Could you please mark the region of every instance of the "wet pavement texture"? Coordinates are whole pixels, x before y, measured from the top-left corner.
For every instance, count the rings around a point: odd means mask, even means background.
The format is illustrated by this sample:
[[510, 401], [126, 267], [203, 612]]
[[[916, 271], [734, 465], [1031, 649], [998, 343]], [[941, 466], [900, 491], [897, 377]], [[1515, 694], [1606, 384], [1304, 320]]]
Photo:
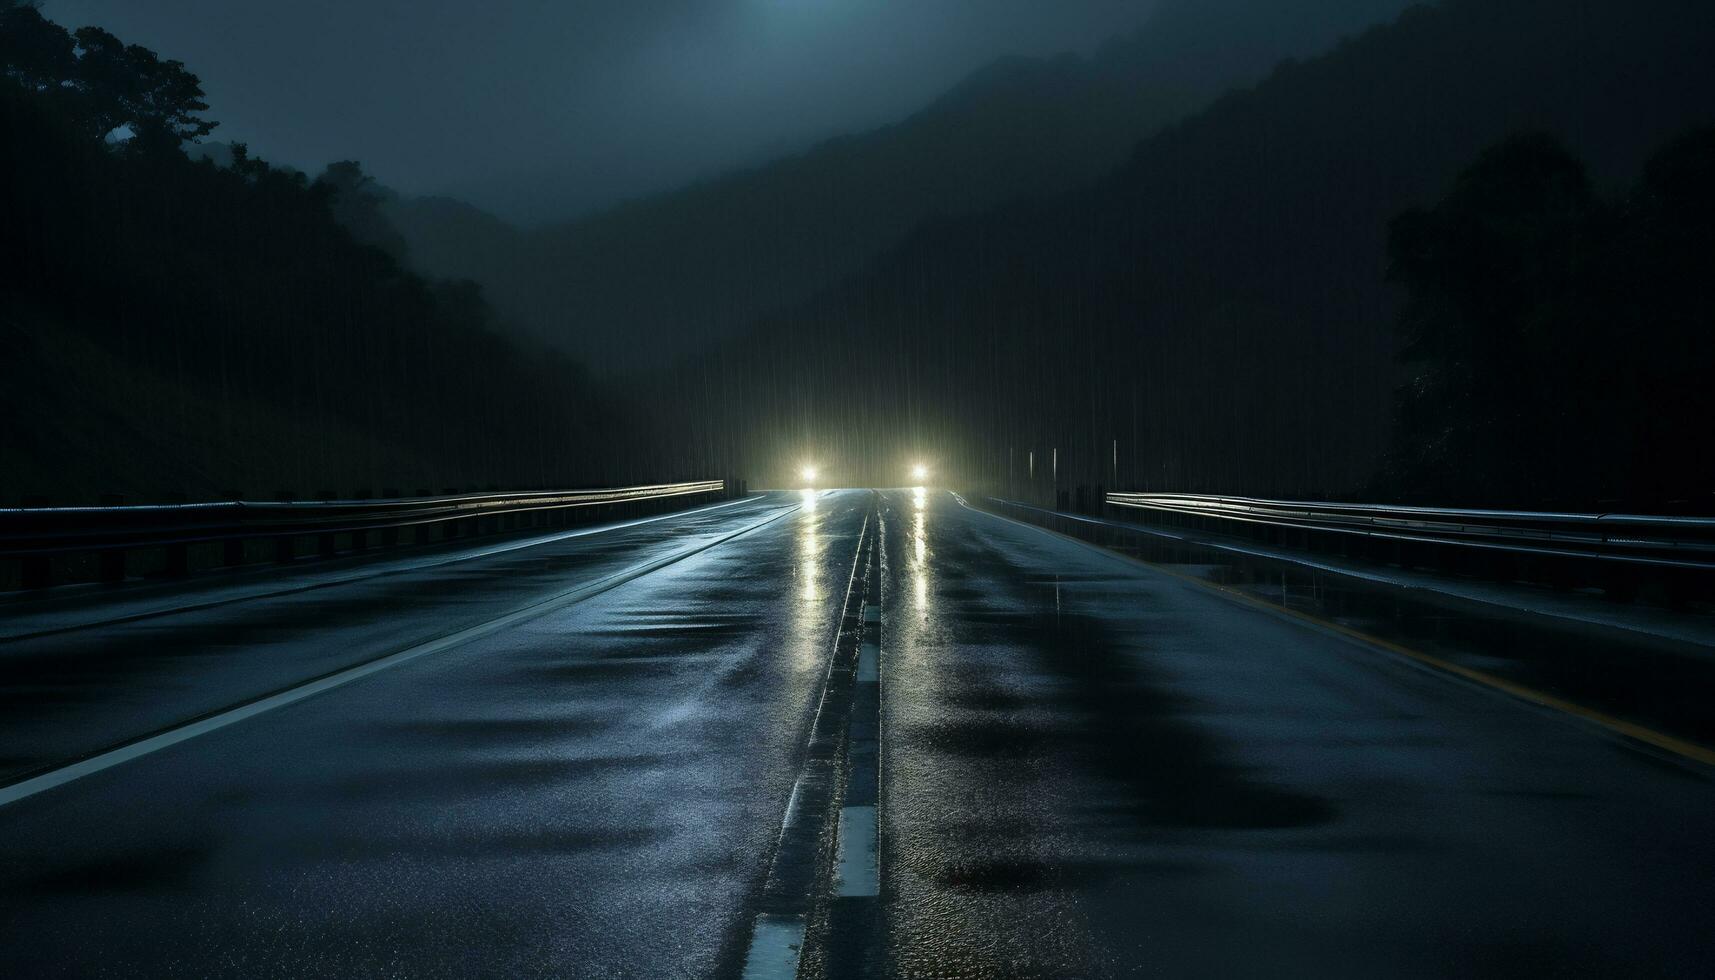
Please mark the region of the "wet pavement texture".
[[[479, 623], [563, 591], [569, 583], [593, 581], [637, 563], [704, 542], [783, 512], [795, 502], [789, 499], [755, 499], [596, 533], [556, 534], [535, 547], [515, 548], [516, 542], [475, 551], [478, 557], [452, 562], [437, 554], [420, 561], [387, 561], [378, 574], [353, 578], [351, 570], [291, 573], [294, 590], [179, 613], [163, 612], [106, 625], [97, 606], [83, 609], [84, 629], [64, 629], [64, 617], [39, 616], [61, 629], [50, 635], [0, 641], [0, 782], [10, 780], [284, 687]], [[0, 613], [16, 623], [29, 620], [29, 607], [11, 606]], [[184, 603], [193, 607], [209, 599], [193, 588]], [[155, 602], [162, 611], [174, 608], [171, 602]]]
[[[492, 637], [411, 663], [1, 808], [7, 859], [0, 869], [0, 976], [703, 976], [734, 972], [763, 867], [796, 773], [802, 735], [821, 685], [869, 494], [830, 495], [744, 536]], [[514, 554], [495, 578], [520, 574]]]
[[1652, 755], [1597, 729], [1232, 600], [1205, 587], [1047, 533], [966, 508], [943, 494], [886, 496], [887, 558], [883, 665], [885, 902], [893, 973], [908, 977], [1698, 975], [1715, 952], [1715, 789], [1703, 771]]
[[1715, 620], [1699, 607], [1673, 612], [1616, 602], [1596, 595], [1560, 594], [1516, 583], [1482, 583], [1437, 576], [1439, 587], [1398, 587], [1387, 581], [1391, 575], [1410, 582], [1431, 578], [1406, 570], [1348, 564], [1346, 571], [1325, 564], [1326, 559], [1276, 560], [1261, 554], [1202, 542], [1179, 531], [1162, 531], [994, 502], [1001, 516], [1015, 516], [1174, 572], [1227, 588], [1263, 602], [1325, 621], [1696, 743], [1715, 747], [1715, 712], [1708, 708], [1715, 688]]
[[[738, 977], [825, 679], [866, 515], [880, 514], [879, 922], [861, 971], [837, 948], [805, 951], [806, 975], [936, 977], [1701, 975], [1715, 947], [1715, 786], [1708, 774], [1595, 727], [1225, 597], [1204, 585], [964, 505], [949, 493], [904, 491], [787, 494], [462, 562], [207, 610], [0, 644], [0, 752], [12, 777], [479, 622], [572, 587], [752, 529], [576, 603], [0, 808], [0, 976], [417, 976]], [[1520, 646], [1541, 662], [1566, 624], [1509, 619], [1506, 633], [1454, 619], [1437, 634], [1446, 653], [1489, 660]], [[1611, 637], [1571, 630], [1598, 652]]]

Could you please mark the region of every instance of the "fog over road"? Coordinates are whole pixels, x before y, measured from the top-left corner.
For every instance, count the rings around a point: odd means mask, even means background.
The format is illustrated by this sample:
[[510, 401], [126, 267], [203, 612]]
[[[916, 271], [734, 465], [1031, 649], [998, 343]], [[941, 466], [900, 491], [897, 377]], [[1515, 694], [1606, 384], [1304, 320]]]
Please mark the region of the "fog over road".
[[[975, 509], [945, 491], [780, 493], [615, 528], [102, 598], [13, 604], [0, 611], [0, 755], [11, 796], [0, 808], [0, 975], [732, 977], [763, 974], [751, 937], [813, 763], [839, 771], [817, 854], [803, 974], [962, 977], [1205, 975], [1694, 975], [1715, 951], [1710, 881], [1715, 881], [1715, 786], [1706, 770], [1331, 632], [1235, 600], [1193, 580]], [[874, 763], [880, 892], [873, 929], [841, 934], [837, 807]], [[811, 731], [854, 688], [850, 730], [828, 756]], [[879, 659], [844, 667], [842, 658], [879, 597]], [[868, 669], [879, 686], [878, 764], [858, 745]], [[133, 759], [111, 749], [162, 732], [180, 733]]]

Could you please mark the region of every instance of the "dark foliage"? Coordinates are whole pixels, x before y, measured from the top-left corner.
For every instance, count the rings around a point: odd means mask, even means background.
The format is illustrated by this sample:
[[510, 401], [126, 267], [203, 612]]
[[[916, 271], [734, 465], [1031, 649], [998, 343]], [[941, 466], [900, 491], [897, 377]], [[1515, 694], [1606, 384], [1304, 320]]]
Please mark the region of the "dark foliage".
[[[471, 283], [431, 283], [403, 270], [385, 250], [356, 242], [335, 215], [359, 222], [375, 208], [357, 167], [337, 167], [315, 184], [234, 149], [228, 169], [186, 158], [179, 141], [209, 132], [196, 79], [178, 65], [90, 29], [71, 37], [30, 8], [7, 3], [0, 14], [0, 328], [6, 353], [1, 376], [0, 496], [84, 500], [115, 491], [136, 498], [330, 489], [565, 484], [606, 480], [597, 434], [605, 422], [580, 368], [556, 356], [527, 352], [497, 333], [480, 291]], [[124, 141], [108, 138], [122, 126], [134, 134]]]
[[348, 160], [331, 163], [317, 179], [317, 184], [326, 189], [334, 218], [359, 243], [378, 248], [403, 265], [407, 261], [408, 248], [405, 239], [383, 212], [382, 205], [396, 196], [380, 185], [364, 171], [358, 162]]
[[1715, 208], [1715, 130], [1702, 129], [1675, 141], [1650, 161], [1636, 187], [1615, 202], [1599, 198], [1579, 161], [1557, 141], [1541, 134], [1518, 137], [1486, 152], [1436, 208], [1407, 212], [1392, 224], [1392, 275], [1410, 291], [1403, 323], [1406, 358], [1415, 371], [1400, 393], [1398, 427], [1383, 489], [1405, 499], [1490, 499], [1526, 503], [1562, 498], [1568, 489], [1598, 505], [1715, 511], [1715, 453], [1711, 453], [1715, 395], [1707, 374], [1715, 362]]
[[99, 27], [83, 27], [72, 33], [43, 18], [34, 6], [7, 0], [0, 4], [0, 73], [20, 88], [47, 101], [76, 128], [95, 140], [119, 136], [137, 148], [159, 149], [206, 136], [217, 125], [199, 116], [208, 109], [198, 78], [177, 61], [163, 60], [147, 48], [126, 44]]

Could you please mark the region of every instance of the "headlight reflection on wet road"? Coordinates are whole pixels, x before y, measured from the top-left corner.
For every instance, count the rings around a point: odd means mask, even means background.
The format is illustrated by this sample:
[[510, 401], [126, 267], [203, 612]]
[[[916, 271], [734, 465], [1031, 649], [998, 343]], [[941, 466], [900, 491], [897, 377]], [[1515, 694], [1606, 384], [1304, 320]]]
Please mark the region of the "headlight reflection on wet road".
[[[818, 507], [820, 492], [805, 489], [802, 493], [802, 509], [798, 518], [796, 550], [799, 568], [795, 584], [797, 593], [795, 606], [800, 612], [800, 622], [796, 624], [792, 635], [803, 637], [816, 635], [816, 631], [808, 628], [819, 606], [825, 598], [820, 565], [827, 542], [821, 532], [824, 514]], [[805, 651], [802, 656], [814, 656], [814, 651]]]
[[927, 558], [926, 534], [928, 509], [925, 489], [920, 487], [913, 490], [912, 538], [913, 548], [911, 567], [913, 590], [917, 613], [926, 617], [929, 612], [929, 569]]

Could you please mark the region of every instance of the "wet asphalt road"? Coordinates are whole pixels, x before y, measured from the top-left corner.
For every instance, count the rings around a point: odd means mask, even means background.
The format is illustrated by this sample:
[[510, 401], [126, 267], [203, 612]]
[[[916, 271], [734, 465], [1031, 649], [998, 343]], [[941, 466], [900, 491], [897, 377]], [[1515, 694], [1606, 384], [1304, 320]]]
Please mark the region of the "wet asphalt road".
[[[947, 493], [853, 491], [813, 497], [788, 494], [428, 568], [400, 567], [340, 585], [0, 644], [0, 748], [7, 780], [489, 620], [595, 581], [610, 587], [341, 686], [0, 807], [0, 976], [737, 976], [827, 673], [866, 515], [880, 514], [880, 926], [873, 934], [875, 972], [911, 977], [1704, 975], [1715, 947], [1715, 788], [1706, 772], [1639, 749], [1609, 733], [1228, 599], [1193, 583], [964, 506]], [[852, 960], [807, 954], [808, 972], [851, 975]]]
[[900, 976], [1704, 976], [1715, 944], [1715, 787], [1705, 773], [1645, 754], [1593, 728], [1253, 609], [1197, 585], [932, 496], [888, 495], [888, 571], [883, 649], [884, 833], [889, 954]]

